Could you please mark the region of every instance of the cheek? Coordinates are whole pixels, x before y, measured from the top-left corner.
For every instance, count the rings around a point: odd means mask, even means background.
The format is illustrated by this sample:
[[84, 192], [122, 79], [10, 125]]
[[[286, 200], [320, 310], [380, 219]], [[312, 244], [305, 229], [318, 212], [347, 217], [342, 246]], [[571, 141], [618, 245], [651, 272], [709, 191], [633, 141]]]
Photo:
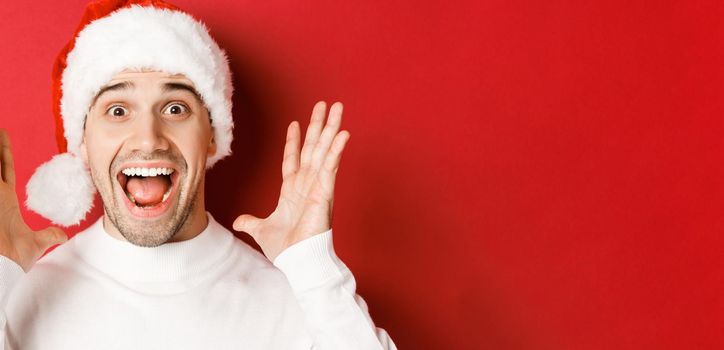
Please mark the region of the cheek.
[[185, 160], [190, 171], [192, 171], [191, 167], [196, 168], [204, 169], [207, 156], [206, 152], [208, 145], [201, 142], [202, 138], [197, 138], [195, 139], [187, 139], [180, 144], [177, 144], [182, 155]]
[[101, 174], [107, 174], [111, 161], [117, 147], [117, 143], [113, 140], [102, 136], [102, 135], [95, 134], [93, 137], [86, 137], [86, 150], [89, 166], [94, 169], [95, 172]]
[[[97, 158], [101, 155], [106, 154], [109, 149], [115, 148], [115, 147], [123, 137], [121, 128], [111, 126], [104, 122], [97, 116], [89, 116], [84, 134], [86, 142], [89, 158], [93, 157]], [[96, 156], [91, 156], [92, 153]]]
[[208, 122], [204, 123], [200, 121], [199, 122], [187, 124], [174, 130], [174, 141], [186, 159], [190, 163], [202, 163], [205, 168], [205, 159], [207, 156], [209, 145], [212, 135], [210, 126]]

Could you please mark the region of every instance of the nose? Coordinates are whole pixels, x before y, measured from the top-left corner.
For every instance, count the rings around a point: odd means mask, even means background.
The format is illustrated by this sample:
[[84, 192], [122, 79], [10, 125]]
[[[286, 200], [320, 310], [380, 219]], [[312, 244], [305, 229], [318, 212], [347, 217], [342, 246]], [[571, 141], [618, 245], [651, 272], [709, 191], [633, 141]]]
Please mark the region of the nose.
[[128, 141], [128, 145], [132, 151], [139, 151], [145, 154], [149, 154], [159, 150], [169, 150], [169, 142], [164, 132], [164, 126], [162, 120], [152, 112], [148, 111], [137, 116], [133, 122], [132, 129], [132, 135]]

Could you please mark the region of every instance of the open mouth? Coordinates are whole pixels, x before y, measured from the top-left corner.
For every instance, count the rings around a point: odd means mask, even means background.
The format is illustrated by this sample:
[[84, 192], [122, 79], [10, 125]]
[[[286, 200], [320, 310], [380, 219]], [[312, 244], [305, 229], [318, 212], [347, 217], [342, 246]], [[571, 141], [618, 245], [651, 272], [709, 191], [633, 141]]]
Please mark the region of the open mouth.
[[134, 214], [141, 216], [154, 216], [163, 212], [168, 206], [169, 199], [174, 193], [177, 186], [178, 172], [173, 167], [167, 166], [154, 166], [142, 165], [137, 165], [124, 167], [117, 175], [117, 179], [121, 188], [125, 192], [125, 197], [124, 201], [129, 210]]

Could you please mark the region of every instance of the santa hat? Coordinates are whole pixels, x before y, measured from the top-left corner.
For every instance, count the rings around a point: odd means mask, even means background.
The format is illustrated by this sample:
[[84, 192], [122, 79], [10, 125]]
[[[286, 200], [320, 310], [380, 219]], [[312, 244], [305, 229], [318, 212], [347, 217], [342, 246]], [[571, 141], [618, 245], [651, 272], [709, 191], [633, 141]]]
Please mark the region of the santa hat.
[[184, 75], [193, 82], [210, 114], [217, 151], [207, 159], [207, 168], [231, 153], [232, 129], [232, 88], [230, 71], [226, 54], [210, 36], [205, 25], [173, 5], [157, 0], [100, 0], [88, 5], [73, 38], [60, 52], [55, 63], [52, 76], [53, 102], [57, 141], [60, 153], [38, 168], [27, 184], [27, 207], [59, 225], [66, 226], [78, 224], [92, 208], [95, 191], [88, 168], [80, 157], [80, 152], [86, 115], [94, 96], [116, 74], [126, 69], [149, 69]]

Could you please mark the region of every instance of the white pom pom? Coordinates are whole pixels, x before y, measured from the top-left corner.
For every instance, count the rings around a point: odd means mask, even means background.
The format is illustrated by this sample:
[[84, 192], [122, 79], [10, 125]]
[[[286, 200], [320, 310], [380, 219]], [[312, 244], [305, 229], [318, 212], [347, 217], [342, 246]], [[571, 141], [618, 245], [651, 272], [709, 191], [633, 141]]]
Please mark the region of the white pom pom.
[[26, 207], [50, 220], [55, 224], [65, 226], [76, 225], [83, 219], [93, 206], [93, 198], [96, 191], [88, 171], [80, 158], [69, 153], [64, 153], [55, 156], [49, 161], [39, 166], [27, 184], [26, 188], [27, 194]]

